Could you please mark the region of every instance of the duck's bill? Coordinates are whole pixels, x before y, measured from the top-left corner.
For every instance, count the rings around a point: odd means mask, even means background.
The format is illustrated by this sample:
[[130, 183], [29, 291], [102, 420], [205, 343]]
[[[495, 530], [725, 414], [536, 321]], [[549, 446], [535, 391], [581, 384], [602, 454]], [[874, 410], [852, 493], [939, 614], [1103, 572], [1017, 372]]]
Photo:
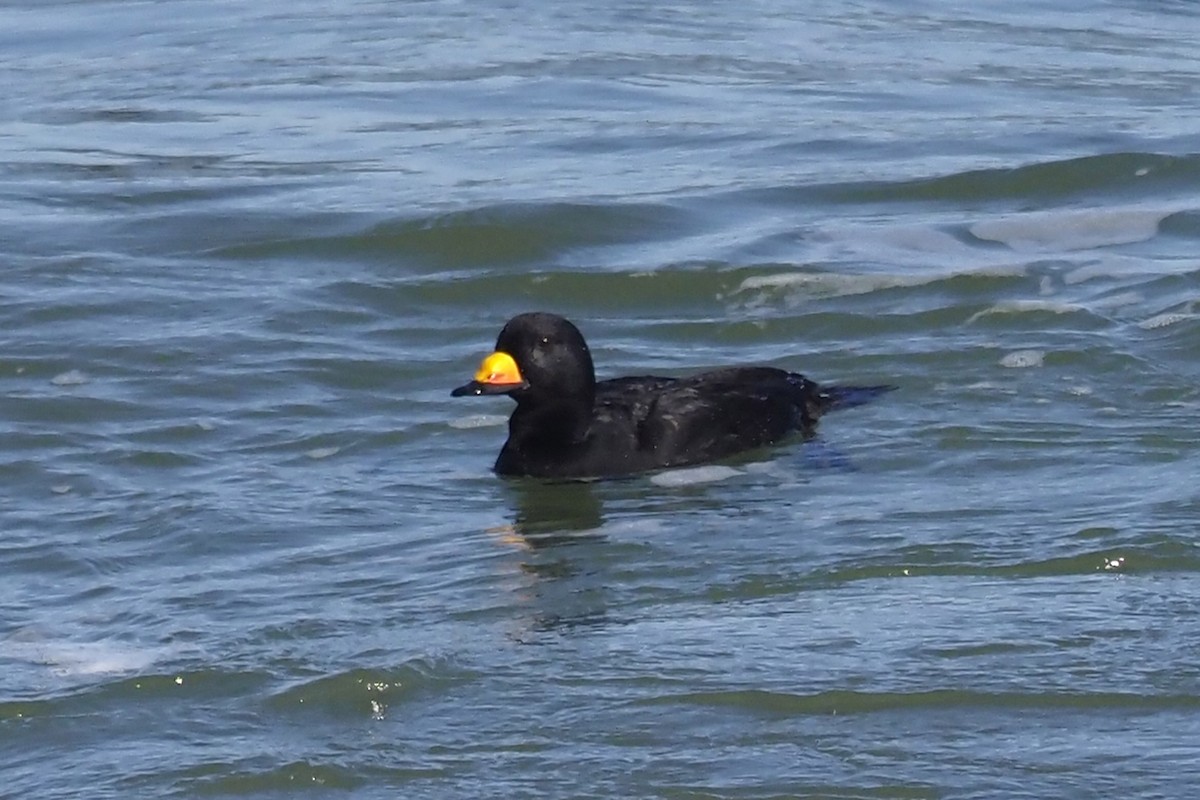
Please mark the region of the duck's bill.
[[471, 395], [475, 396], [484, 395], [504, 394], [524, 388], [528, 386], [512, 356], [506, 353], [498, 351], [485, 358], [472, 381], [453, 390], [451, 394], [455, 397]]
[[455, 397], [506, 394], [513, 391], [525, 388], [526, 384], [522, 382], [514, 383], [487, 383], [474, 380], [452, 390], [451, 395]]

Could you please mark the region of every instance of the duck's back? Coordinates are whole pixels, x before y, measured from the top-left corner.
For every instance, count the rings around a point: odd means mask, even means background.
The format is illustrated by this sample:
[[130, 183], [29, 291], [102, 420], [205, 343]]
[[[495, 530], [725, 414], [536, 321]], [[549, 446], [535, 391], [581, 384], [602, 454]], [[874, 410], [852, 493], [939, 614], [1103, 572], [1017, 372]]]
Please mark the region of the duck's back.
[[809, 432], [821, 411], [819, 387], [800, 375], [766, 367], [747, 367], [718, 370], [684, 378], [646, 376], [620, 378], [597, 383], [595, 418], [585, 449], [592, 451], [586, 461], [623, 472], [689, 465], [718, 459], [776, 442], [795, 431]]

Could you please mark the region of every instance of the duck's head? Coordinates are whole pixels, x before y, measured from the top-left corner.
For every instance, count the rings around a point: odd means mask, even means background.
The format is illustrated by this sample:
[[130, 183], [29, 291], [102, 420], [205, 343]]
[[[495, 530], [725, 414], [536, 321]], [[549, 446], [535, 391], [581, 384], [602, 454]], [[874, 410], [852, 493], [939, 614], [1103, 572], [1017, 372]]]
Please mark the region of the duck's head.
[[556, 399], [578, 398], [590, 401], [594, 394], [595, 380], [593, 363], [586, 343], [580, 331], [569, 321], [558, 315], [541, 312], [530, 312], [513, 317], [500, 332], [494, 352], [484, 359], [473, 380], [453, 390], [452, 396], [495, 394], [509, 394], [520, 402], [530, 399]]

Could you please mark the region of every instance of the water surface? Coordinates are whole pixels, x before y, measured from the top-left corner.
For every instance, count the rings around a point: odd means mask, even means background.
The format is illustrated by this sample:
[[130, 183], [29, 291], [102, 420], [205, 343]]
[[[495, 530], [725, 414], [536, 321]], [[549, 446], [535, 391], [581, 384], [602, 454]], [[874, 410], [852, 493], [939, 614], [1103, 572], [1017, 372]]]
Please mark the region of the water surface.
[[[1200, 18], [1192, 3], [1024, 4], [724, 4], [454, 3], [23, 2], [0, 8], [0, 327], [0, 775], [12, 797], [216, 796], [785, 798], [1186, 797], [1200, 781], [1199, 552], [1200, 175], [1195, 44]], [[588, 336], [602, 377], [749, 362], [796, 368], [821, 381], [899, 384], [886, 400], [828, 417], [819, 436], [709, 468], [576, 485], [502, 480], [490, 473], [509, 408], [505, 399], [451, 400], [509, 315], [537, 308], [567, 314]]]

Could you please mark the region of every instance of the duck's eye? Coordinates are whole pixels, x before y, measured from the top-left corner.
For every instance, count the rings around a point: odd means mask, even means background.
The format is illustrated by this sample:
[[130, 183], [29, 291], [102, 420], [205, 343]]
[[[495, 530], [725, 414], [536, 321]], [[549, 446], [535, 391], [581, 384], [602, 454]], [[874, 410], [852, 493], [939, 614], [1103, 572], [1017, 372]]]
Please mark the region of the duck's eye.
[[549, 344], [550, 339], [548, 338], [550, 337], [542, 337], [540, 341], [542, 345]]

